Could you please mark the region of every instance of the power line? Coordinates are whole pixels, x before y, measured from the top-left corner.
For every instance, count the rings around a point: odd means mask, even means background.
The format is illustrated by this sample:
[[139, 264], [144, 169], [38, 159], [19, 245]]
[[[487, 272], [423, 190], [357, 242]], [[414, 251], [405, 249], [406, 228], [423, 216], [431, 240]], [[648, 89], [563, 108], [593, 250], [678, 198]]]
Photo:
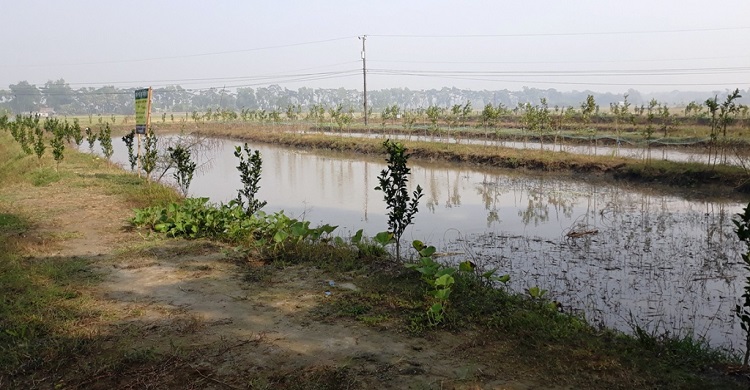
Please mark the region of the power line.
[[[127, 84], [154, 84], [169, 83], [192, 84], [210, 81], [216, 82], [221, 81], [237, 81], [246, 80], [269, 79], [287, 77], [295, 77], [313, 75], [321, 75], [330, 74], [338, 72], [348, 72], [351, 70], [347, 69], [348, 70], [314, 73], [292, 74], [288, 74], [284, 72], [273, 73], [264, 75], [248, 76], [211, 77], [207, 78], [162, 79], [150, 80], [107, 81], [92, 82], [76, 83], [65, 83], [68, 85], [104, 85]], [[347, 64], [358, 63], [358, 60], [334, 64], [328, 66], [335, 66]], [[294, 71], [299, 71], [309, 69], [319, 68], [324, 66], [299, 69]]]
[[581, 61], [577, 60], [565, 61], [423, 61], [401, 60], [370, 60], [370, 62], [383, 63], [402, 63], [425, 64], [440, 64], [463, 65], [477, 64], [478, 65], [518, 65], [541, 64], [586, 64], [609, 63], [628, 63], [651, 62], [699, 61], [704, 60], [737, 59], [746, 59], [750, 57], [744, 56], [721, 56], [717, 57], [705, 57], [683, 58], [661, 59], [613, 60], [589, 60]]
[[719, 28], [702, 28], [684, 29], [662, 30], [619, 31], [591, 32], [546, 33], [519, 33], [497, 34], [456, 34], [458, 35], [448, 34], [423, 35], [417, 34], [413, 35], [407, 34], [370, 34], [369, 36], [375, 37], [392, 38], [496, 38], [519, 37], [537, 37], [560, 36], [585, 36], [608, 35], [650, 34], [674, 33], [697, 32], [706, 32], [727, 31], [746, 30], [750, 29], [750, 27], [723, 27]]
[[[100, 61], [62, 64], [27, 65], [20, 65], [26, 67], [41, 67], [64, 66], [98, 65], [105, 64], [111, 64], [128, 63], [154, 61], [165, 60], [190, 58], [248, 52], [294, 47], [326, 43], [355, 38], [352, 36], [347, 36], [322, 40], [302, 42], [289, 44], [268, 46], [244, 49], [214, 52], [169, 56], [136, 59], [118, 60]], [[0, 65], [0, 68], [15, 66], [19, 65]]]
[[709, 75], [745, 73], [750, 72], [750, 67], [715, 67], [711, 68], [683, 68], [649, 69], [627, 70], [623, 69], [603, 70], [547, 70], [531, 71], [527, 70], [521, 71], [514, 70], [504, 71], [482, 71], [460, 70], [416, 70], [394, 69], [371, 69], [372, 73], [396, 75], [432, 75], [436, 76], [465, 75], [494, 76], [562, 76], [566, 77], [573, 76], [595, 77], [602, 76], [660, 76], [683, 75]]
[[[532, 80], [493, 79], [473, 77], [451, 76], [440, 76], [428, 74], [414, 74], [411, 76], [424, 77], [428, 77], [474, 81], [497, 82], [512, 83], [535, 84], [579, 85], [600, 86], [664, 86], [668, 87], [691, 86], [734, 86], [750, 84], [750, 81], [723, 83], [640, 83], [630, 82], [626, 83], [608, 82], [589, 82], [567, 81]], [[392, 76], [389, 74], [379, 74], [386, 76]]]

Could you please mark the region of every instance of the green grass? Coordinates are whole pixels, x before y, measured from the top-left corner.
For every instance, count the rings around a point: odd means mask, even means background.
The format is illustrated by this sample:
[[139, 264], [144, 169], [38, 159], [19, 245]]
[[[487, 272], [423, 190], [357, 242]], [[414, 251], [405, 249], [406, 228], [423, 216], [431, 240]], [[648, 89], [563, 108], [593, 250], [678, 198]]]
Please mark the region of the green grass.
[[[64, 159], [56, 173], [53, 159], [47, 155], [40, 161], [34, 156], [24, 154], [8, 132], [0, 130], [0, 191], [7, 193], [0, 198], [0, 387], [8, 386], [26, 389], [35, 379], [53, 383], [59, 369], [74, 367], [81, 359], [87, 362], [82, 365], [94, 378], [98, 370], [112, 372], [117, 366], [130, 364], [139, 354], [118, 354], [118, 343], [127, 343], [127, 337], [101, 337], [96, 329], [106, 309], [93, 300], [91, 289], [101, 279], [92, 269], [89, 259], [77, 257], [43, 256], [27, 257], [23, 250], [27, 236], [34, 236], [34, 224], [48, 217], [35, 210], [20, 210], [13, 202], [14, 194], [20, 191], [34, 191], [33, 187], [53, 185], [90, 188], [94, 191], [117, 195], [123, 201], [137, 207], [154, 204], [163, 204], [180, 198], [174, 190], [144, 180], [70, 148], [66, 149]], [[76, 233], [51, 232], [56, 239], [72, 238]], [[101, 354], [112, 347], [113, 355]]]
[[88, 319], [97, 317], [99, 313], [86, 305], [85, 289], [98, 281], [98, 277], [90, 269], [88, 261], [82, 259], [46, 257], [40, 258], [23, 258], [18, 248], [19, 238], [30, 229], [31, 223], [24, 215], [8, 212], [0, 212], [0, 378], [26, 375], [45, 366], [49, 369], [88, 352], [89, 339], [77, 333]]

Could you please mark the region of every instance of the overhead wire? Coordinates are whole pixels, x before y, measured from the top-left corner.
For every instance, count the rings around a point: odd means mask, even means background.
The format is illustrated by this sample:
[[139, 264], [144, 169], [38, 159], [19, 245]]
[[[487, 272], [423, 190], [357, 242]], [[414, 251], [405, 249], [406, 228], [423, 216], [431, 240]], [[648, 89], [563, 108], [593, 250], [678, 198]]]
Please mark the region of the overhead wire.
[[[97, 65], [108, 64], [129, 63], [190, 58], [209, 56], [240, 53], [276, 49], [294, 47], [317, 44], [326, 43], [355, 38], [352, 36], [347, 36], [328, 39], [293, 43], [289, 44], [275, 45], [251, 48], [212, 52], [187, 54], [181, 55], [144, 58], [118, 60], [96, 61], [75, 63], [61, 64], [27, 65], [21, 65], [27, 67], [40, 67], [63, 66]], [[0, 68], [19, 65], [4, 65], [0, 64]]]
[[562, 36], [586, 36], [609, 35], [649, 34], [679, 33], [692, 32], [706, 32], [725, 31], [750, 30], [750, 27], [744, 26], [738, 26], [736, 27], [702, 28], [680, 29], [646, 30], [622, 31], [581, 32], [545, 33], [516, 33], [494, 34], [397, 34], [368, 34], [369, 37], [398, 38], [497, 38], [520, 37], [539, 37]]

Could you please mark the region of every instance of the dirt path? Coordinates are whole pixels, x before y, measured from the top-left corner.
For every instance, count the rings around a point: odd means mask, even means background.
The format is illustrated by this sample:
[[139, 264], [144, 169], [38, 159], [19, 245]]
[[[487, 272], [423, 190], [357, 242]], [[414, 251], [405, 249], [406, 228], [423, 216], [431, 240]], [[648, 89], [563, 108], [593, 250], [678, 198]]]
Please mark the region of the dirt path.
[[[340, 281], [333, 287], [329, 286], [330, 275], [310, 267], [296, 266], [281, 269], [260, 265], [261, 277], [246, 278], [247, 260], [226, 255], [226, 249], [212, 242], [176, 240], [144, 236], [129, 229], [125, 221], [132, 211], [120, 198], [84, 178], [79, 186], [64, 186], [58, 183], [40, 187], [16, 187], [3, 191], [0, 195], [11, 207], [33, 216], [34, 226], [24, 239], [24, 252], [33, 257], [85, 258], [101, 275], [102, 281], [92, 289], [93, 298], [106, 313], [95, 326], [104, 341], [126, 338], [137, 362], [159, 366], [147, 370], [128, 368], [120, 375], [93, 375], [79, 386], [85, 388], [274, 388], [309, 388], [307, 384], [331, 388], [406, 388], [423, 389], [468, 388], [518, 389], [551, 388], [529, 382], [530, 373], [518, 371], [513, 364], [494, 360], [496, 355], [472, 355], [466, 348], [467, 339], [434, 333], [427, 340], [343, 319], [328, 320], [315, 313], [329, 300], [327, 293], [338, 294], [357, 286]], [[67, 383], [76, 383], [78, 372], [67, 373]], [[152, 358], [156, 354], [173, 356], [165, 361]]]

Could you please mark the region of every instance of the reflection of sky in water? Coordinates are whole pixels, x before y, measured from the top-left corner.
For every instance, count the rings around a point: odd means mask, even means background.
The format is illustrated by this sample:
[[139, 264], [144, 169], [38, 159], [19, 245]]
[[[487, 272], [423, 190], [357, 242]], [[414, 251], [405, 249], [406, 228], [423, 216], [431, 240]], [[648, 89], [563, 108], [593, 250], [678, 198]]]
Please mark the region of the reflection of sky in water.
[[[655, 140], [650, 152], [639, 146], [621, 140], [618, 146], [606, 146], [601, 144], [593, 146], [587, 137], [568, 137], [584, 143], [580, 145], [562, 145], [549, 142], [542, 145], [538, 142], [530, 141], [525, 142], [505, 140], [501, 141], [476, 139], [459, 139], [462, 144], [499, 146], [516, 149], [562, 151], [574, 154], [608, 156], [617, 155], [623, 157], [642, 159], [648, 154], [653, 160], [661, 160], [691, 162], [708, 162], [709, 156], [703, 148], [695, 148], [691, 151], [676, 150], [662, 147], [664, 145], [669, 145], [669, 141]], [[395, 139], [456, 143], [456, 139], [445, 133], [432, 136], [416, 135], [389, 134], [388, 138]], [[738, 150], [730, 151], [726, 163], [733, 165], [742, 165], [741, 160], [747, 160], [748, 156], [746, 151], [739, 149], [742, 158], [737, 157]], [[343, 133], [326, 132], [325, 135], [366, 138], [382, 138], [383, 134]], [[607, 138], [607, 141], [617, 143], [617, 139]], [[515, 139], [522, 139], [524, 135], [518, 135]], [[678, 144], [684, 147], [684, 144]]]
[[[705, 336], [715, 345], [740, 347], [741, 331], [731, 312], [740, 295], [743, 271], [739, 263], [740, 246], [733, 231], [730, 217], [742, 208], [742, 204], [689, 201], [677, 197], [647, 194], [612, 185], [599, 185], [538, 175], [523, 176], [509, 170], [492, 170], [438, 163], [428, 164], [414, 161], [410, 185], [420, 184], [425, 190], [414, 225], [405, 234], [406, 239], [420, 239], [438, 246], [439, 250], [459, 253], [452, 260], [474, 259], [475, 263], [512, 274], [511, 288], [520, 291], [534, 285], [550, 290], [550, 296], [572, 310], [582, 311], [593, 322], [628, 330], [631, 314], [641, 327], [674, 333], [674, 329], [699, 337]], [[264, 166], [259, 197], [268, 201], [265, 211], [285, 210], [289, 215], [321, 223], [340, 225], [338, 233], [345, 235], [363, 227], [369, 236], [386, 229], [385, 206], [380, 192], [374, 190], [379, 172], [385, 168], [382, 157], [353, 156], [285, 149], [259, 144]], [[201, 155], [200, 160], [210, 162], [192, 184], [189, 195], [208, 197], [217, 202], [233, 199], [240, 184], [233, 151], [238, 142], [222, 141]], [[116, 138], [114, 161], [125, 162], [128, 157], [123, 142]], [[596, 230], [598, 234], [575, 239], [566, 239], [566, 232]]]

